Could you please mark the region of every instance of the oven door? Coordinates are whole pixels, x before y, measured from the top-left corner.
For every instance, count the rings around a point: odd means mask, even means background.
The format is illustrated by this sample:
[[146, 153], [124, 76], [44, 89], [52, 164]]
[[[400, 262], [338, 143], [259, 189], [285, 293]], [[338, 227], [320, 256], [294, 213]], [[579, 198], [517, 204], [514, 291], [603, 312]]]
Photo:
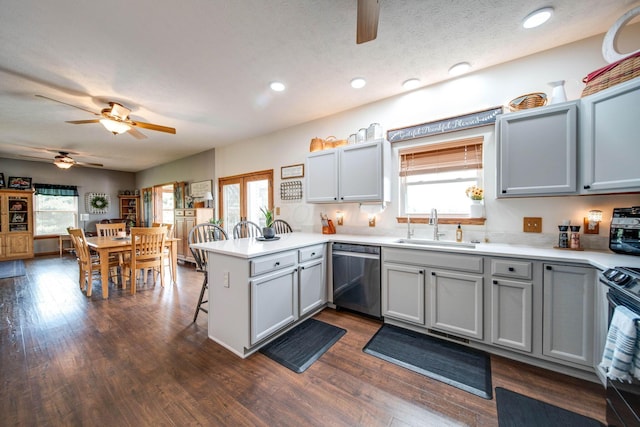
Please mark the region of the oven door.
[[[640, 381], [634, 378], [631, 383], [615, 380], [607, 379], [607, 387], [606, 392], [607, 408], [606, 413], [608, 426], [615, 426], [625, 427], [636, 426], [640, 426]], [[607, 294], [607, 298], [609, 306], [609, 325], [610, 325], [614, 310], [619, 305], [625, 305], [618, 293], [614, 289], [610, 288]]]

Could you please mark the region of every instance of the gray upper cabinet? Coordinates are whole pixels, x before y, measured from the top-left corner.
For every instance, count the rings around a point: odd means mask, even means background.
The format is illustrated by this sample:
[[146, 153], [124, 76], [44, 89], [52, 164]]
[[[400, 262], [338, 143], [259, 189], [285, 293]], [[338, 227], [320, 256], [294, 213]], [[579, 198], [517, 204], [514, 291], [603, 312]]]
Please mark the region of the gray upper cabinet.
[[334, 149], [310, 153], [307, 158], [307, 202], [312, 203], [361, 202], [378, 202], [389, 201], [390, 193], [390, 143], [384, 139], [371, 142], [344, 146]]
[[569, 194], [577, 193], [577, 186], [576, 160], [577, 156], [577, 102], [573, 101], [550, 106], [501, 115], [497, 123], [497, 166], [497, 197]]
[[580, 129], [581, 139], [582, 193], [596, 193], [622, 191], [640, 191], [640, 169], [637, 162], [640, 157], [640, 144], [638, 140], [640, 133], [640, 78], [636, 78], [581, 99], [581, 114]]

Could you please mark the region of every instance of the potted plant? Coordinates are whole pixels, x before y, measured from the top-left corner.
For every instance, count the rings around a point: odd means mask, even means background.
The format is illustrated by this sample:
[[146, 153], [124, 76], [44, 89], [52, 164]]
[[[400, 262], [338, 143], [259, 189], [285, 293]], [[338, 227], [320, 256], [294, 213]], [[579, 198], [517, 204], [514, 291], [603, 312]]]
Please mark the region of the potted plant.
[[275, 237], [275, 229], [271, 226], [273, 226], [274, 219], [273, 210], [270, 210], [262, 206], [260, 209], [265, 218], [265, 226], [262, 230], [263, 236], [266, 239], [271, 239]]

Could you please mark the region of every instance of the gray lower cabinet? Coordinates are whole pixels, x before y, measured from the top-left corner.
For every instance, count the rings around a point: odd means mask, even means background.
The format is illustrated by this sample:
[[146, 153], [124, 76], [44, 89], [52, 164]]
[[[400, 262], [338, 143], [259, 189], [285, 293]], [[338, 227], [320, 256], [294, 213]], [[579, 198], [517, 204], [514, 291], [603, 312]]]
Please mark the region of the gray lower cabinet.
[[491, 259], [491, 301], [490, 305], [491, 317], [491, 343], [501, 346], [528, 352], [532, 352], [533, 332], [533, 266], [532, 262], [509, 259]]
[[422, 267], [389, 263], [384, 263], [382, 271], [382, 283], [383, 293], [382, 297], [383, 311], [383, 316], [424, 326], [425, 322], [425, 269]]
[[308, 248], [300, 249], [299, 254], [298, 280], [299, 288], [299, 313], [300, 317], [312, 312], [323, 305], [327, 302], [327, 290], [325, 276], [325, 245], [317, 245]]
[[594, 290], [596, 282], [594, 269], [587, 267], [571, 266], [548, 263], [544, 265], [543, 280], [543, 355], [553, 358], [588, 366], [593, 366], [594, 354]]
[[429, 312], [430, 316], [429, 327], [433, 329], [477, 339], [483, 339], [483, 320], [484, 312], [483, 285], [484, 281], [483, 276], [479, 275], [442, 270], [432, 270], [430, 274], [429, 295]]
[[255, 344], [288, 324], [293, 323], [298, 317], [298, 276], [296, 267], [289, 267], [251, 280], [251, 344]]

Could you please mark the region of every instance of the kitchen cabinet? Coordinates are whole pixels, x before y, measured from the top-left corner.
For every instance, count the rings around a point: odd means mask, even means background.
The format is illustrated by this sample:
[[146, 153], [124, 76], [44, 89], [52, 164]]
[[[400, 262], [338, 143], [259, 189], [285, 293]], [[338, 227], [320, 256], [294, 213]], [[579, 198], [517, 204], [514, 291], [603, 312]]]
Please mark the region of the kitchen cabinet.
[[287, 325], [298, 319], [298, 292], [297, 255], [295, 251], [291, 251], [250, 261], [250, 265], [252, 277], [250, 281], [251, 295], [251, 345], [255, 344]]
[[119, 218], [126, 219], [127, 228], [140, 226], [140, 196], [133, 195], [119, 195]]
[[214, 212], [213, 208], [197, 208], [193, 209], [174, 209], [174, 237], [181, 240], [177, 243], [177, 256], [179, 260], [188, 262], [195, 263], [193, 256], [189, 247], [188, 238], [189, 233], [195, 225], [208, 222], [214, 216]]
[[310, 153], [307, 157], [306, 171], [307, 177], [307, 192], [306, 200], [310, 203], [365, 202], [380, 202], [389, 201], [390, 193], [390, 179], [391, 155], [389, 142], [383, 139], [372, 142], [342, 146], [338, 148]]
[[532, 325], [533, 313], [533, 292], [532, 271], [533, 267], [531, 262], [519, 261], [508, 259], [491, 259], [491, 301], [490, 305], [491, 319], [491, 343], [493, 344], [528, 352], [532, 352], [533, 332]]
[[452, 333], [456, 335], [479, 339], [483, 339], [483, 322], [484, 310], [483, 289], [484, 281], [483, 276], [473, 274], [437, 269], [430, 271], [429, 296], [429, 309], [430, 319], [429, 326], [433, 329]]
[[316, 245], [298, 250], [299, 261], [298, 274], [299, 316], [302, 317], [310, 313], [323, 306], [327, 301], [327, 290], [325, 274], [325, 257], [326, 245]]
[[577, 174], [576, 170], [577, 154], [577, 101], [576, 101], [500, 115], [497, 124], [497, 197], [572, 194], [577, 193]]
[[640, 133], [640, 121], [638, 115], [638, 106], [640, 106], [640, 78], [636, 78], [581, 99], [580, 132], [580, 141], [582, 194], [640, 191], [640, 169], [637, 164], [640, 157], [640, 145], [637, 140]]
[[595, 273], [593, 268], [544, 263], [543, 282], [543, 355], [557, 359], [591, 367], [594, 359], [594, 290], [596, 283]]
[[425, 325], [425, 271], [424, 267], [397, 264], [385, 262], [382, 268], [382, 286], [383, 292], [382, 297], [383, 317], [396, 319], [409, 322], [423, 326]]
[[25, 259], [34, 257], [33, 243], [33, 190], [0, 190], [0, 260], [4, 260]]

